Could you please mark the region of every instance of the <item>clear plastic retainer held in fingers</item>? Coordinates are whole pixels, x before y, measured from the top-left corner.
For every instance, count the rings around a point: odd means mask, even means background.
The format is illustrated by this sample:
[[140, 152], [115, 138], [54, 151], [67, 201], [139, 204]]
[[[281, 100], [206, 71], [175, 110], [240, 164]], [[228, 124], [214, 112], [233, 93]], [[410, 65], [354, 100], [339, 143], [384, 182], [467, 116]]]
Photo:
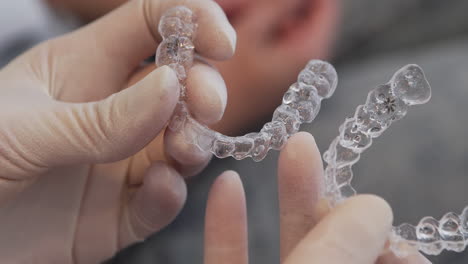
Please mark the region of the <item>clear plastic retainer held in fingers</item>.
[[[357, 191], [350, 185], [353, 175], [352, 166], [359, 161], [361, 153], [371, 146], [373, 140], [381, 135], [394, 122], [399, 120], [405, 116], [410, 106], [427, 103], [431, 97], [431, 88], [422, 69], [417, 65], [407, 65], [396, 72], [388, 83], [381, 85], [370, 91], [365, 104], [358, 106], [353, 116], [346, 119], [339, 129], [339, 134], [332, 142], [329, 148], [323, 155], [324, 160], [327, 164], [325, 171], [325, 190], [323, 195], [333, 206], [347, 198], [355, 195]], [[446, 214], [439, 220], [429, 217], [424, 217], [416, 226], [405, 223], [392, 229], [390, 236], [390, 248], [397, 256], [404, 257], [418, 250], [430, 255], [439, 255], [444, 249], [459, 252], [464, 250], [468, 242], [468, 206], [458, 215], [451, 212]]]
[[274, 112], [272, 121], [265, 124], [260, 132], [247, 134], [243, 136], [233, 137], [226, 136], [214, 131], [198, 122], [190, 115], [185, 101], [187, 72], [193, 63], [195, 47], [193, 43], [196, 33], [197, 26], [195, 17], [191, 10], [185, 7], [180, 6], [168, 10], [160, 20], [159, 31], [163, 39], [157, 50], [156, 59], [157, 67], [167, 65], [174, 69], [180, 81], [181, 91], [181, 97], [174, 115], [169, 125], [170, 129], [184, 133], [187, 142], [195, 145], [203, 151], [209, 151], [219, 158], [233, 157], [238, 160], [250, 157], [257, 162], [264, 159], [270, 149], [278, 150], [282, 148], [289, 137], [298, 132], [301, 124], [313, 122], [319, 111], [322, 99], [330, 97], [336, 89], [337, 83], [337, 75], [335, 69], [329, 63], [318, 60], [311, 60], [299, 75], [297, 82], [290, 86], [289, 90], [284, 95], [283, 102]]
[[[197, 28], [196, 18], [191, 10], [183, 6], [178, 6], [166, 11], [159, 23], [159, 32], [163, 39], [157, 50], [156, 59], [157, 67], [167, 65], [174, 69], [180, 81], [181, 95], [177, 108], [169, 124], [169, 129], [182, 133], [187, 142], [195, 145], [203, 151], [209, 151], [219, 158], [233, 157], [238, 160], [250, 157], [257, 162], [263, 160], [270, 149], [280, 150], [289, 137], [298, 132], [300, 124], [312, 122], [319, 112], [322, 99], [330, 98], [337, 87], [337, 73], [329, 63], [312, 59], [300, 73], [297, 82], [292, 84], [284, 96], [282, 104], [275, 110], [272, 121], [265, 124], [260, 132], [237, 137], [225, 136], [199, 123], [190, 115], [185, 101], [187, 72], [193, 64], [195, 52], [194, 40], [196, 36]], [[324, 159], [327, 164], [325, 172], [325, 186], [323, 196], [334, 206], [347, 198], [357, 194], [351, 184], [353, 176], [352, 167], [359, 159], [362, 152], [371, 146], [373, 140], [382, 134], [394, 122], [404, 117], [409, 106], [427, 103], [431, 96], [431, 88], [421, 68], [416, 65], [407, 65], [396, 72], [389, 82], [376, 88], [369, 93], [366, 103], [357, 107], [353, 117], [346, 119], [339, 129], [339, 134], [324, 154]], [[393, 228], [389, 236], [391, 250], [399, 256], [405, 256], [416, 250], [432, 255], [440, 254], [444, 250], [463, 251], [468, 243], [468, 206], [461, 214], [447, 213], [439, 220], [426, 216], [416, 225], [404, 224]]]

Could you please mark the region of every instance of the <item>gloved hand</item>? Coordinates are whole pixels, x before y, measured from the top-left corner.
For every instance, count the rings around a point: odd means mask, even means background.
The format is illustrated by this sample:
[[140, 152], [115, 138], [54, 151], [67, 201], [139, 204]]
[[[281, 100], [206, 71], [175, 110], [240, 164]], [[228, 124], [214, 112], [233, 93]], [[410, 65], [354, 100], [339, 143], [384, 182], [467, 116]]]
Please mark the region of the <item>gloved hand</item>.
[[[424, 264], [431, 263], [420, 254], [415, 254], [403, 259], [398, 258], [388, 251], [382, 255], [392, 222], [392, 213], [388, 204], [380, 198], [368, 195], [357, 196], [346, 201], [331, 211], [318, 196], [321, 185], [323, 170], [319, 152], [311, 135], [302, 132], [291, 137], [280, 155], [278, 172], [280, 235], [280, 251], [281, 263], [290, 264]], [[211, 189], [206, 212], [205, 225], [205, 247], [204, 264], [248, 264], [247, 226], [245, 198], [242, 184], [237, 173], [227, 172], [217, 178]]]
[[[200, 0], [134, 0], [99, 20], [63, 37], [43, 43], [27, 52], [0, 71], [0, 263], [96, 263], [110, 257], [119, 249], [144, 238], [168, 224], [178, 213], [185, 201], [186, 189], [183, 177], [198, 173], [207, 163], [212, 155], [199, 151], [165, 128], [179, 97], [179, 88], [175, 73], [167, 66], [156, 70], [142, 65], [142, 61], [153, 54], [161, 38], [157, 32], [159, 18], [166, 9], [183, 4], [192, 9], [199, 18], [199, 30], [195, 45], [200, 54], [214, 60], [222, 60], [231, 57], [235, 49], [236, 35], [220, 7], [212, 1]], [[217, 72], [205, 65], [197, 64], [189, 71], [188, 84], [191, 99], [189, 105], [195, 117], [206, 124], [214, 123], [221, 118], [226, 104], [226, 92], [224, 82]]]

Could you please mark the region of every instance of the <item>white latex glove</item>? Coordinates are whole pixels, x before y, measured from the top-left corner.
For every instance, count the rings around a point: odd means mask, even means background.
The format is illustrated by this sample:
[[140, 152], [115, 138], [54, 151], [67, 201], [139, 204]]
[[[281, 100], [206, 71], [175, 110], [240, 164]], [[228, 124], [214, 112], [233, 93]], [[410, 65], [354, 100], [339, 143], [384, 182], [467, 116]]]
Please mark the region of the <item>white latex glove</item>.
[[[369, 195], [362, 195], [349, 199], [331, 211], [319, 197], [323, 171], [320, 154], [311, 135], [301, 132], [291, 137], [280, 155], [278, 173], [278, 186], [280, 230], [280, 253], [281, 263], [288, 264], [424, 264], [431, 263], [420, 254], [415, 254], [403, 259], [398, 258], [390, 253], [380, 256], [384, 248], [392, 224], [392, 212], [388, 204], [380, 198]], [[232, 172], [226, 172], [219, 177], [212, 186], [208, 200], [205, 222], [205, 246], [204, 264], [248, 264], [247, 216], [244, 191], [239, 176]]]
[[[0, 263], [96, 263], [104, 260], [123, 247], [144, 238], [168, 224], [177, 214], [183, 205], [186, 197], [186, 188], [183, 177], [198, 173], [207, 163], [212, 155], [198, 151], [165, 129], [179, 96], [179, 89], [175, 73], [168, 66], [155, 70], [142, 66], [142, 61], [155, 52], [159, 38], [157, 31], [160, 15], [171, 6], [183, 4], [192, 9], [199, 18], [199, 30], [196, 43], [197, 51], [208, 58], [218, 60], [229, 58], [234, 52], [236, 35], [223, 12], [212, 0], [135, 0], [93, 23], [77, 31], [33, 48], [0, 71]], [[206, 124], [215, 122], [221, 118], [226, 104], [226, 94], [224, 82], [218, 73], [207, 66], [198, 63], [189, 73], [188, 83], [194, 115]], [[146, 74], [141, 81], [133, 83]]]

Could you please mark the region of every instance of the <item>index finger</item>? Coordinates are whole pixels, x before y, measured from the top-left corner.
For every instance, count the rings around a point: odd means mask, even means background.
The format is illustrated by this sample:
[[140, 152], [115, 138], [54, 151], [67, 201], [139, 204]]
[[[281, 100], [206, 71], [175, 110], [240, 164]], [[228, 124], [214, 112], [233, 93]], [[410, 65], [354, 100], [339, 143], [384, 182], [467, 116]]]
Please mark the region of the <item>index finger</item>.
[[244, 189], [238, 174], [234, 172], [228, 171], [219, 176], [211, 188], [207, 204], [205, 220], [204, 253], [204, 264], [216, 264], [220, 263], [227, 264], [248, 264], [248, 258], [247, 216]]
[[317, 207], [322, 179], [323, 169], [319, 151], [311, 134], [303, 132], [300, 132], [289, 139], [285, 147], [281, 152], [279, 160], [278, 171], [278, 189], [280, 217], [280, 250], [281, 260], [284, 260], [309, 231], [318, 221]]

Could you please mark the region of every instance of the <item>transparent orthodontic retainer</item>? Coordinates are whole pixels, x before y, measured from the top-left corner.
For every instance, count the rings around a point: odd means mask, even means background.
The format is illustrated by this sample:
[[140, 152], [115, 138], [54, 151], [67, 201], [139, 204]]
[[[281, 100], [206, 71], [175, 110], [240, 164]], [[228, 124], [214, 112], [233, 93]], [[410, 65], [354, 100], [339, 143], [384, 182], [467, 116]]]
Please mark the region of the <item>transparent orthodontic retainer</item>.
[[265, 124], [260, 132], [237, 137], [229, 137], [214, 131], [199, 123], [191, 117], [184, 99], [186, 95], [185, 88], [187, 73], [188, 69], [192, 66], [194, 58], [194, 46], [193, 41], [196, 34], [197, 24], [191, 11], [184, 7], [176, 7], [167, 11], [160, 20], [159, 31], [163, 39], [157, 50], [156, 61], [157, 66], [168, 65], [176, 71], [181, 84], [181, 97], [174, 116], [169, 125], [169, 129], [183, 133], [186, 140], [204, 151], [209, 151], [219, 158], [233, 157], [238, 160], [250, 157], [257, 162], [264, 159], [270, 149], [278, 150], [282, 148], [289, 137], [298, 132], [301, 124], [312, 122], [320, 110], [321, 100], [332, 95], [337, 85], [337, 75], [335, 69], [328, 63], [317, 60], [310, 61], [307, 66], [299, 75], [298, 82], [292, 85], [284, 97], [283, 103], [275, 110], [272, 121]]
[[[209, 151], [219, 158], [233, 157], [238, 160], [250, 157], [257, 162], [263, 160], [271, 149], [280, 150], [290, 136], [298, 132], [301, 124], [312, 122], [318, 114], [322, 100], [331, 97], [337, 87], [337, 74], [333, 66], [326, 62], [312, 59], [299, 74], [297, 82], [291, 85], [283, 98], [283, 102], [274, 112], [272, 121], [265, 124], [259, 133], [251, 133], [238, 137], [229, 137], [214, 131], [198, 122], [190, 115], [185, 100], [186, 95], [185, 91], [187, 72], [193, 64], [195, 52], [194, 40], [196, 36], [197, 27], [196, 18], [190, 9], [183, 6], [178, 6], [166, 11], [159, 22], [159, 32], [163, 39], [157, 49], [156, 62], [158, 67], [166, 65], [175, 70], [180, 82], [181, 96], [175, 112], [169, 124], [169, 129], [183, 134], [185, 140], [204, 151]], [[378, 137], [393, 123], [406, 115], [409, 106], [427, 103], [431, 96], [431, 88], [421, 68], [416, 65], [407, 65], [396, 72], [389, 82], [376, 88], [370, 92], [364, 105], [358, 106], [353, 117], [346, 119], [339, 129], [339, 135], [334, 139], [329, 148], [324, 154], [324, 159], [327, 164], [325, 172], [325, 186], [323, 196], [334, 206], [357, 192], [350, 185], [353, 176], [352, 167], [359, 159], [362, 152], [371, 146], [373, 139]], [[431, 255], [438, 255], [444, 250], [463, 251], [468, 243], [468, 206], [461, 214], [447, 213], [439, 221], [431, 217], [425, 217], [415, 226], [406, 223], [393, 228], [389, 236], [391, 250], [399, 256], [406, 256], [416, 249]]]

